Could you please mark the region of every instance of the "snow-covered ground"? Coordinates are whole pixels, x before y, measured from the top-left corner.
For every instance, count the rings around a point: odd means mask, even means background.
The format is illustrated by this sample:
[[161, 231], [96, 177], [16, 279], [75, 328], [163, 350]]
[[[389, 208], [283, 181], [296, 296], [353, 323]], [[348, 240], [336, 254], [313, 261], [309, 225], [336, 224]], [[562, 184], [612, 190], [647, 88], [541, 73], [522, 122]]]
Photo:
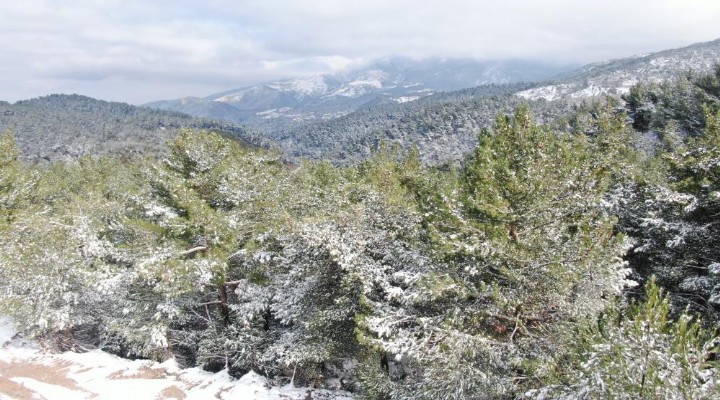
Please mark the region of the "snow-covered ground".
[[71, 353], [51, 354], [42, 351], [36, 343], [20, 339], [12, 339], [17, 331], [9, 319], [0, 317], [0, 400], [19, 399], [58, 400], [113, 399], [173, 399], [198, 400], [213, 399], [230, 400], [329, 399], [348, 400], [352, 398], [348, 393], [294, 387], [290, 385], [282, 387], [268, 387], [266, 378], [251, 372], [239, 379], [231, 378], [226, 371], [211, 373], [195, 368], [180, 370], [172, 359], [162, 363], [144, 360], [130, 361], [99, 351], [84, 353]]
[[560, 98], [562, 90], [561, 85], [549, 85], [525, 90], [516, 93], [516, 95], [525, 99], [532, 100], [544, 99], [548, 101], [552, 101]]

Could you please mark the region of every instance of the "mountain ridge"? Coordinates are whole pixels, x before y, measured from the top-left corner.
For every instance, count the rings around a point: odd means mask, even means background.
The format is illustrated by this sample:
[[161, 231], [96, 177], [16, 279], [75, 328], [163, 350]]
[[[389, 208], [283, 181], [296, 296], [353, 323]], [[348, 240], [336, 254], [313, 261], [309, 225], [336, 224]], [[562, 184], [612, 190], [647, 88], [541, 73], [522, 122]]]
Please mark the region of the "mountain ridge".
[[[189, 97], [176, 101], [188, 107], [206, 107], [207, 117], [192, 117], [185, 113], [97, 100], [75, 95], [56, 95], [10, 103], [0, 101], [0, 132], [10, 129], [15, 131], [26, 158], [32, 160], [74, 159], [86, 155], [117, 153], [162, 153], [162, 144], [181, 128], [221, 130], [254, 145], [278, 148], [290, 158], [304, 157], [327, 160], [339, 164], [355, 163], [366, 158], [380, 141], [394, 142], [404, 148], [417, 147], [423, 160], [429, 163], [454, 163], [462, 160], [465, 153], [475, 145], [478, 131], [492, 124], [497, 114], [510, 112], [520, 104], [529, 102], [540, 122], [549, 122], [581, 102], [609, 95], [619, 97], [635, 83], [668, 79], [684, 74], [691, 65], [698, 74], [708, 70], [720, 60], [720, 39], [675, 49], [588, 65], [545, 82], [484, 85], [465, 89], [404, 98], [400, 94], [429, 89], [428, 85], [408, 84], [411, 74], [401, 62], [394, 66], [396, 72], [379, 72], [369, 67], [331, 82], [316, 77], [270, 83], [271, 87], [253, 86], [248, 91], [270, 90], [276, 96], [268, 100], [260, 94], [243, 94], [239, 99], [254, 104], [254, 109], [242, 110], [226, 102]], [[251, 120], [249, 129], [230, 122], [219, 122], [229, 113], [235, 113], [234, 120]], [[299, 101], [293, 95], [310, 104], [305, 110], [283, 105], [283, 101]], [[228, 91], [209, 96], [213, 98], [240, 96], [238, 91]], [[359, 92], [379, 87], [385, 90], [384, 94]], [[333, 95], [323, 99], [318, 93]], [[391, 64], [398, 61], [391, 59], [384, 62]]]
[[265, 131], [283, 150], [296, 156], [326, 159], [339, 163], [354, 163], [368, 157], [374, 144], [383, 141], [393, 142], [404, 148], [416, 147], [423, 162], [437, 164], [460, 162], [466, 153], [476, 145], [478, 131], [491, 125], [498, 113], [509, 113], [520, 104], [529, 103], [540, 123], [546, 123], [568, 112], [586, 100], [593, 101], [609, 95], [618, 98], [637, 83], [670, 79], [685, 73], [689, 65], [694, 66], [697, 73], [709, 72], [720, 59], [720, 39], [681, 48], [589, 65], [554, 81], [502, 87], [486, 92], [486, 86], [428, 96], [414, 102], [396, 105], [375, 105], [332, 120], [288, 126]]
[[0, 132], [13, 131], [23, 159], [30, 162], [57, 161], [68, 161], [87, 156], [112, 155], [160, 155], [166, 153], [165, 142], [171, 139], [182, 129], [212, 130], [220, 132], [248, 146], [260, 146], [262, 140], [251, 131], [231, 123], [200, 118], [177, 112], [152, 109], [119, 102], [110, 102], [79, 95], [54, 94], [12, 103], [0, 102]]
[[149, 107], [185, 112], [192, 115], [217, 117], [215, 103], [223, 103], [235, 107], [239, 112], [227, 109], [226, 119], [254, 126], [263, 126], [268, 119], [286, 119], [298, 122], [329, 120], [352, 112], [364, 106], [390, 102], [401, 103], [410, 102], [440, 92], [457, 90], [488, 84], [503, 84], [551, 78], [569, 67], [518, 60], [480, 61], [469, 59], [446, 59], [432, 58], [419, 61], [401, 57], [388, 57], [374, 62], [362, 68], [330, 74], [280, 80], [225, 91], [189, 101], [183, 99], [158, 101], [144, 104]]
[[710, 71], [714, 65], [720, 61], [720, 38], [712, 41], [697, 43], [682, 47], [601, 62], [589, 64], [568, 73], [563, 74], [553, 81], [541, 84], [534, 88], [518, 93], [521, 97], [534, 100], [543, 99], [547, 100], [564, 99], [581, 99], [609, 95], [619, 96], [627, 93], [634, 84], [642, 82], [656, 82], [666, 79], [671, 79], [688, 72], [701, 73]]

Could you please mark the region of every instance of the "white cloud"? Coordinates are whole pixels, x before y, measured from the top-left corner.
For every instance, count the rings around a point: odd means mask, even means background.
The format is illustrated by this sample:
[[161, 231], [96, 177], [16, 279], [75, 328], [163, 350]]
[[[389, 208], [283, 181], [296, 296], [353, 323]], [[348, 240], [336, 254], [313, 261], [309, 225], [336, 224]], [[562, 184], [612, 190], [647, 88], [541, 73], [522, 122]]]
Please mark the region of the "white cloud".
[[14, 100], [56, 92], [76, 91], [100, 98], [138, 102], [191, 95], [201, 95], [280, 77], [336, 70], [373, 58], [387, 55], [541, 59], [545, 61], [584, 63], [681, 46], [717, 38], [716, 22], [720, 17], [720, 2], [707, 0], [603, 0], [486, 1], [452, 0], [366, 0], [362, 1], [308, 0], [281, 1], [265, 0], [178, 0], [174, 1], [114, 0], [24, 0], [4, 3], [0, 17], [0, 100]]

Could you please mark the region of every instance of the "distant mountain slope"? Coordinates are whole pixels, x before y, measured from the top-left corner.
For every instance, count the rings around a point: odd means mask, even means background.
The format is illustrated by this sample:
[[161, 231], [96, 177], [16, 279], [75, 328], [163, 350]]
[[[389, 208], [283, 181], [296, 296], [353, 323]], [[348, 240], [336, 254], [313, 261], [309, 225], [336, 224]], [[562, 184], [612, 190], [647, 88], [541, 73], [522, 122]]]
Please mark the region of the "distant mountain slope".
[[277, 146], [290, 157], [305, 157], [328, 160], [338, 164], [353, 164], [366, 159], [381, 142], [394, 143], [406, 149], [416, 146], [422, 160], [428, 164], [457, 163], [477, 145], [477, 135], [481, 129], [492, 125], [498, 113], [510, 113], [521, 104], [530, 102], [537, 119], [542, 122], [551, 122], [573, 107], [565, 102], [551, 102], [526, 100], [510, 94], [494, 96], [471, 98], [449, 98], [444, 101], [427, 101], [423, 103], [408, 104], [403, 107], [376, 107], [359, 111], [333, 120], [298, 126], [282, 133], [271, 135]]
[[428, 59], [419, 61], [402, 58], [386, 58], [360, 69], [341, 73], [278, 81], [219, 93], [202, 99], [194, 98], [153, 102], [145, 105], [154, 108], [186, 112], [192, 115], [226, 119], [258, 127], [272, 127], [289, 122], [297, 123], [329, 120], [352, 112], [362, 107], [377, 104], [410, 102], [441, 91], [449, 91], [489, 84], [505, 84], [523, 81], [527, 82], [550, 78], [569, 68], [535, 62], [519, 61], [480, 61], [468, 59]]
[[609, 95], [618, 95], [627, 93], [632, 86], [639, 82], [646, 82], [659, 81], [677, 76], [688, 71], [693, 71], [699, 73], [709, 72], [716, 63], [720, 62], [720, 39], [714, 41], [695, 44], [690, 46], [622, 59], [588, 65], [562, 76], [555, 82], [519, 92], [518, 96], [529, 99], [543, 99], [547, 100], [564, 99], [581, 99]]
[[478, 131], [492, 124], [497, 114], [510, 112], [520, 103], [529, 102], [539, 120], [548, 122], [571, 111], [574, 104], [584, 100], [625, 93], [633, 85], [639, 82], [658, 81], [674, 77], [691, 69], [697, 72], [708, 72], [720, 59], [720, 39], [712, 42], [697, 44], [683, 48], [603, 63], [592, 64], [566, 74], [550, 84], [486, 86], [428, 96], [413, 102], [401, 104], [375, 104], [334, 120], [284, 126], [276, 126], [274, 130], [267, 130], [266, 134], [273, 138], [285, 152], [297, 156], [327, 159], [340, 163], [352, 163], [367, 157], [374, 145], [382, 140], [394, 142], [404, 147], [417, 146], [424, 161], [430, 163], [458, 162], [475, 144]]
[[206, 99], [194, 97], [188, 97], [178, 100], [160, 101], [147, 104], [144, 107], [162, 110], [179, 112], [193, 116], [238, 122], [245, 120], [254, 115], [254, 113], [244, 112], [231, 105], [222, 102], [210, 101]]
[[13, 131], [24, 158], [30, 161], [55, 160], [70, 160], [85, 156], [116, 154], [126, 155], [135, 154], [162, 154], [165, 150], [164, 143], [175, 136], [180, 129], [186, 128], [218, 130], [247, 143], [259, 144], [259, 139], [249, 131], [236, 125], [192, 117], [181, 113], [156, 110], [120, 103], [103, 101], [77, 95], [51, 95], [43, 97], [14, 103], [0, 102], [0, 132]]
[[[358, 71], [275, 82], [217, 94], [203, 99], [196, 98], [154, 103], [154, 107], [177, 109], [197, 115], [247, 122], [263, 134], [258, 136], [231, 123], [221, 123], [177, 113], [103, 102], [79, 96], [51, 96], [12, 104], [0, 103], [0, 132], [9, 128], [16, 130], [19, 142], [28, 159], [60, 159], [92, 154], [162, 152], [162, 143], [183, 127], [221, 129], [252, 143], [277, 146], [290, 157], [306, 157], [329, 160], [338, 163], [354, 163], [365, 158], [380, 141], [394, 142], [404, 147], [416, 146], [427, 163], [457, 162], [475, 145], [477, 132], [490, 125], [498, 113], [510, 112], [522, 102], [530, 102], [539, 120], [550, 121], [568, 112], [578, 101], [625, 93], [634, 83], [661, 80], [674, 77], [691, 69], [699, 73], [708, 72], [720, 59], [720, 39], [683, 48], [589, 65], [565, 74], [548, 83], [523, 84], [486, 84], [490, 81], [511, 82], [523, 76], [539, 77], [554, 72], [550, 67], [533, 72], [532, 65], [526, 63], [488, 64], [465, 60], [426, 60], [422, 62], [399, 59], [386, 59]], [[487, 83], [466, 90], [437, 92], [442, 89], [477, 83]]]

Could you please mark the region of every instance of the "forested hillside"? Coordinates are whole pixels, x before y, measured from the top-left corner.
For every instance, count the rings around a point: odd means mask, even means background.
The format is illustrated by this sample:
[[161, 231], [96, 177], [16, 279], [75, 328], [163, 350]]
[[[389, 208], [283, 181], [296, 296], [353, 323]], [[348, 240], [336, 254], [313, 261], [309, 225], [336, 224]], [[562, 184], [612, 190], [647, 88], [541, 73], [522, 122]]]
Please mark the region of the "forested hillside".
[[529, 99], [543, 99], [547, 100], [566, 99], [580, 99], [595, 98], [610, 95], [623, 95], [634, 85], [640, 83], [658, 83], [664, 80], [675, 79], [678, 75], [691, 71], [695, 73], [704, 74], [710, 72], [720, 57], [720, 39], [709, 42], [697, 43], [683, 48], [673, 49], [621, 59], [591, 64], [585, 66], [559, 77], [548, 84], [540, 84], [536, 87], [517, 93], [522, 97]]
[[186, 114], [136, 107], [123, 103], [107, 102], [77, 95], [52, 95], [13, 103], [0, 102], [0, 132], [13, 131], [23, 159], [35, 162], [42, 161], [64, 161], [75, 160], [85, 156], [118, 155], [154, 156], [165, 154], [166, 142], [176, 136], [182, 128], [215, 130], [248, 144], [261, 144], [260, 138], [246, 129], [230, 123], [192, 117]]
[[459, 94], [446, 100], [430, 99], [407, 106], [374, 107], [367, 110], [362, 110], [330, 121], [293, 127], [284, 131], [278, 128], [271, 136], [280, 150], [291, 156], [327, 160], [340, 164], [353, 164], [368, 158], [381, 141], [393, 143], [404, 149], [416, 148], [422, 161], [429, 164], [459, 163], [463, 158], [477, 143], [477, 132], [492, 123], [498, 113], [510, 113], [521, 104], [531, 103], [539, 121], [550, 122], [573, 110], [573, 105], [565, 102], [529, 102], [514, 95], [480, 96], [465, 97]]
[[570, 114], [587, 103], [612, 95], [617, 98], [628, 93], [631, 87], [638, 85], [656, 85], [666, 80], [672, 81], [690, 74], [685, 80], [710, 72], [720, 56], [720, 41], [714, 41], [677, 49], [586, 66], [558, 78], [549, 84], [545, 83], [485, 86], [461, 91], [442, 93], [404, 104], [372, 104], [353, 113], [326, 121], [280, 125], [273, 121], [257, 128], [276, 141], [281, 149], [289, 154], [333, 161], [337, 163], [352, 163], [366, 158], [379, 141], [391, 141], [407, 149], [416, 146], [423, 161], [434, 164], [456, 163], [476, 145], [476, 134], [478, 130], [489, 125], [498, 113], [509, 113], [520, 104], [530, 102], [540, 123], [550, 123]]
[[[240, 375], [252, 370], [280, 384], [289, 383], [348, 390], [366, 399], [636, 399], [718, 399], [718, 329], [720, 318], [720, 127], [720, 67], [715, 72], [661, 84], [633, 86], [623, 102], [611, 98], [574, 108], [527, 102], [513, 96], [435, 104], [391, 121], [426, 133], [427, 142], [415, 142], [424, 153], [456, 124], [481, 129], [473, 142], [451, 143], [468, 150], [457, 165], [427, 166], [420, 152], [381, 140], [405, 134], [389, 128], [380, 137], [369, 135], [374, 149], [368, 160], [345, 166], [310, 159], [289, 165], [278, 152], [244, 146], [217, 133], [186, 129], [168, 143], [166, 158], [102, 157], [69, 164], [50, 163], [33, 166], [21, 161], [12, 132], [0, 138], [0, 313], [10, 316], [31, 336], [56, 349], [82, 351], [98, 348], [127, 357], [176, 358], [180, 364]], [[489, 125], [484, 118], [487, 103], [502, 110]], [[439, 115], [456, 115], [442, 126], [425, 123]], [[338, 156], [353, 149], [339, 141]], [[652, 147], [644, 141], [655, 134]]]

